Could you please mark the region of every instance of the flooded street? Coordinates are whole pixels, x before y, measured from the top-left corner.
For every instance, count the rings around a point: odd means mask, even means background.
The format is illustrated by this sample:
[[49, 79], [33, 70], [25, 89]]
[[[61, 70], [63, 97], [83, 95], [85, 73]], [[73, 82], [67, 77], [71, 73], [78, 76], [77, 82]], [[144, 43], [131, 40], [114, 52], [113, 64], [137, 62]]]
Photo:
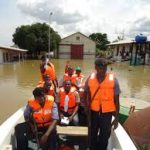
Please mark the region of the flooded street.
[[[2, 64], [0, 66], [0, 120], [0, 124], [4, 121], [12, 114], [18, 109], [26, 104], [27, 100], [32, 96], [32, 91], [37, 84], [40, 78], [39, 65], [40, 61], [36, 60], [31, 60], [33, 61], [26, 61], [18, 63]], [[121, 92], [121, 97], [125, 97], [126, 98], [131, 97], [139, 99], [150, 102], [150, 66], [140, 66], [132, 67], [127, 64], [129, 63], [115, 63], [117, 64], [110, 65], [108, 68], [109, 72], [111, 67], [112, 68], [112, 72], [114, 72], [117, 77], [119, 81], [122, 93]], [[75, 60], [71, 61], [71, 66], [75, 67], [79, 65], [81, 67], [84, 74], [86, 78], [87, 78], [90, 73], [94, 68], [93, 64], [94, 60]], [[57, 75], [57, 77], [59, 80], [64, 73], [64, 69], [66, 62], [66, 60], [62, 59], [60, 60], [52, 60], [52, 61], [55, 66], [56, 71]]]

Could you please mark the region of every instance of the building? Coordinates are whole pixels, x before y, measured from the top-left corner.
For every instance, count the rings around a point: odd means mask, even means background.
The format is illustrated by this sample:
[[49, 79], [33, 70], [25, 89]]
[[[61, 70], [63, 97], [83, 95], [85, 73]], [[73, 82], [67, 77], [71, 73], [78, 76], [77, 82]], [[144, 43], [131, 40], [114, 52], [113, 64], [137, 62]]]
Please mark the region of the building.
[[96, 47], [96, 43], [88, 37], [83, 34], [79, 32], [77, 32], [62, 39], [59, 45], [58, 57], [60, 58], [75, 59], [82, 59], [95, 58]]
[[148, 40], [147, 42], [143, 43], [136, 43], [135, 40], [127, 39], [128, 40], [123, 40], [109, 44], [108, 45], [108, 49], [109, 47], [112, 51], [112, 55], [113, 59], [119, 61], [130, 60], [130, 64], [132, 65], [149, 64], [150, 64], [150, 41]]
[[24, 59], [25, 57], [25, 55], [28, 50], [16, 48], [12, 47], [0, 46], [0, 63], [4, 63], [9, 62], [16, 61], [20, 60], [19, 61]]

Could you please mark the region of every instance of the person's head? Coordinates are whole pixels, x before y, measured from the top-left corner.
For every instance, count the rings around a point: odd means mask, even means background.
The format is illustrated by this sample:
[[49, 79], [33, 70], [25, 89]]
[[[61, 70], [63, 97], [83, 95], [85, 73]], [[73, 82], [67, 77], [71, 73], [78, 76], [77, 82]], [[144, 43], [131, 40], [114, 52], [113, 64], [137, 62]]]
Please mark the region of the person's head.
[[44, 76], [43, 74], [43, 80], [46, 82], [52, 81], [51, 80], [50, 78], [49, 75], [45, 74]]
[[81, 69], [78, 65], [75, 70], [76, 70], [76, 74], [78, 74], [78, 76], [81, 72]]
[[104, 58], [97, 58], [95, 61], [95, 68], [97, 72], [97, 74], [102, 75], [102, 76], [106, 74], [107, 68], [107, 60]]
[[68, 75], [71, 76], [73, 75], [74, 70], [70, 65], [68, 68]]
[[69, 92], [71, 88], [71, 81], [69, 80], [65, 80], [64, 83], [64, 88], [66, 92]]
[[48, 93], [48, 92], [50, 89], [52, 85], [52, 81], [50, 79], [48, 82], [47, 80], [44, 84], [44, 92], [47, 93]]
[[33, 93], [35, 100], [37, 100], [41, 106], [44, 105], [45, 101], [45, 97], [44, 88], [40, 87], [38, 87], [34, 89], [33, 92]]
[[48, 59], [49, 60], [47, 56], [43, 55], [41, 58], [42, 65], [43, 64], [44, 64], [48, 63]]

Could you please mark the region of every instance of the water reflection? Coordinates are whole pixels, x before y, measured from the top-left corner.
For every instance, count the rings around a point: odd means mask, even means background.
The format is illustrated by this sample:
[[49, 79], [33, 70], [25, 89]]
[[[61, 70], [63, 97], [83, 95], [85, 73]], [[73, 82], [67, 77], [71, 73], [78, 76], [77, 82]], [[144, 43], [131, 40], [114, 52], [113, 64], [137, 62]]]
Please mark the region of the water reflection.
[[[32, 61], [26, 61], [18, 63], [0, 65], [0, 103], [1, 101], [0, 110], [0, 123], [1, 123], [9, 116], [22, 106], [25, 105], [28, 99], [32, 95], [32, 91], [36, 85], [40, 78], [39, 67], [39, 65], [40, 61], [34, 60]], [[122, 97], [133, 97], [144, 100], [150, 102], [150, 67], [148, 66], [140, 66], [132, 67], [127, 64], [129, 63], [115, 63], [117, 64], [110, 65], [108, 68], [109, 72], [113, 67], [112, 73], [113, 71], [116, 75], [119, 81], [122, 93], [121, 94]], [[71, 64], [73, 67], [80, 66], [86, 78], [87, 78], [94, 68], [93, 64], [94, 60], [71, 60]], [[61, 78], [64, 72], [64, 68], [66, 64], [66, 60], [60, 59], [62, 60], [52, 60], [55, 66], [58, 80], [60, 78]]]

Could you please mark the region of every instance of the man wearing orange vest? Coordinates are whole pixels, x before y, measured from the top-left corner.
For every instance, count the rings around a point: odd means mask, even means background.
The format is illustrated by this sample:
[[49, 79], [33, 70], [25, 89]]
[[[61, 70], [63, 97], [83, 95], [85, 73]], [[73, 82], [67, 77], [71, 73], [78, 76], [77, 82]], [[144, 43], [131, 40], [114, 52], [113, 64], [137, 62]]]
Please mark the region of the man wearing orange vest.
[[78, 65], [75, 70], [77, 71], [75, 71], [76, 77], [76, 83], [77, 87], [81, 88], [82, 87], [84, 86], [84, 76], [81, 72], [81, 69]]
[[[80, 98], [78, 92], [77, 93], [76, 88], [71, 85], [71, 81], [70, 80], [66, 80], [65, 82], [64, 80], [64, 86], [60, 88], [60, 90], [58, 94], [57, 101], [59, 108], [60, 115], [62, 123], [67, 124], [72, 124], [77, 125], [78, 123], [78, 118], [77, 114], [80, 102]], [[64, 119], [64, 123], [63, 121]]]
[[45, 79], [43, 81], [39, 81], [38, 85], [36, 86], [39, 87], [43, 87], [46, 95], [50, 95], [55, 97], [55, 90], [56, 92], [55, 87], [52, 81], [48, 75], [44, 75], [43, 79]]
[[56, 76], [55, 67], [54, 66], [49, 60], [46, 56], [42, 56], [41, 59], [40, 69], [41, 75], [41, 80], [45, 80], [43, 79], [43, 75], [49, 75], [50, 78], [53, 82], [56, 88], [58, 86], [58, 82]]
[[[87, 103], [89, 107], [90, 111], [90, 125], [89, 123], [90, 128], [89, 132], [90, 146], [90, 150], [105, 150], [107, 149], [108, 141], [109, 138], [111, 133], [111, 128], [116, 129], [118, 125], [119, 109], [119, 97], [120, 91], [119, 84], [117, 80], [114, 76], [115, 75], [106, 72], [107, 70], [107, 63], [106, 59], [102, 58], [99, 58], [95, 60], [95, 69], [96, 71], [91, 74], [87, 80], [85, 84], [85, 98], [87, 99]], [[112, 120], [112, 116], [114, 116], [114, 119], [112, 123]]]
[[[34, 97], [30, 99], [29, 100], [27, 105], [24, 111], [24, 117], [26, 121], [25, 124], [26, 122], [25, 128], [26, 126], [26, 133], [22, 135], [18, 132], [18, 134], [20, 134], [17, 139], [17, 150], [25, 150], [29, 148], [30, 148], [27, 139], [33, 137], [36, 139], [36, 144], [37, 142], [38, 147], [42, 148], [42, 150], [55, 150], [56, 148], [56, 129], [55, 129], [57, 122], [59, 119], [57, 106], [55, 102], [54, 101], [54, 97], [50, 96], [46, 96], [44, 92], [44, 89], [40, 87], [33, 89], [33, 93]], [[26, 144], [27, 145], [23, 145], [21, 140], [22, 140], [23, 138]], [[24, 136], [26, 135], [27, 137], [26, 141]], [[39, 134], [40, 132], [40, 136]]]
[[76, 79], [77, 75], [75, 73], [74, 75], [74, 70], [70, 65], [68, 68], [68, 72], [64, 74], [66, 75], [63, 76], [63, 81], [70, 80], [72, 85], [75, 86], [76, 86]]

